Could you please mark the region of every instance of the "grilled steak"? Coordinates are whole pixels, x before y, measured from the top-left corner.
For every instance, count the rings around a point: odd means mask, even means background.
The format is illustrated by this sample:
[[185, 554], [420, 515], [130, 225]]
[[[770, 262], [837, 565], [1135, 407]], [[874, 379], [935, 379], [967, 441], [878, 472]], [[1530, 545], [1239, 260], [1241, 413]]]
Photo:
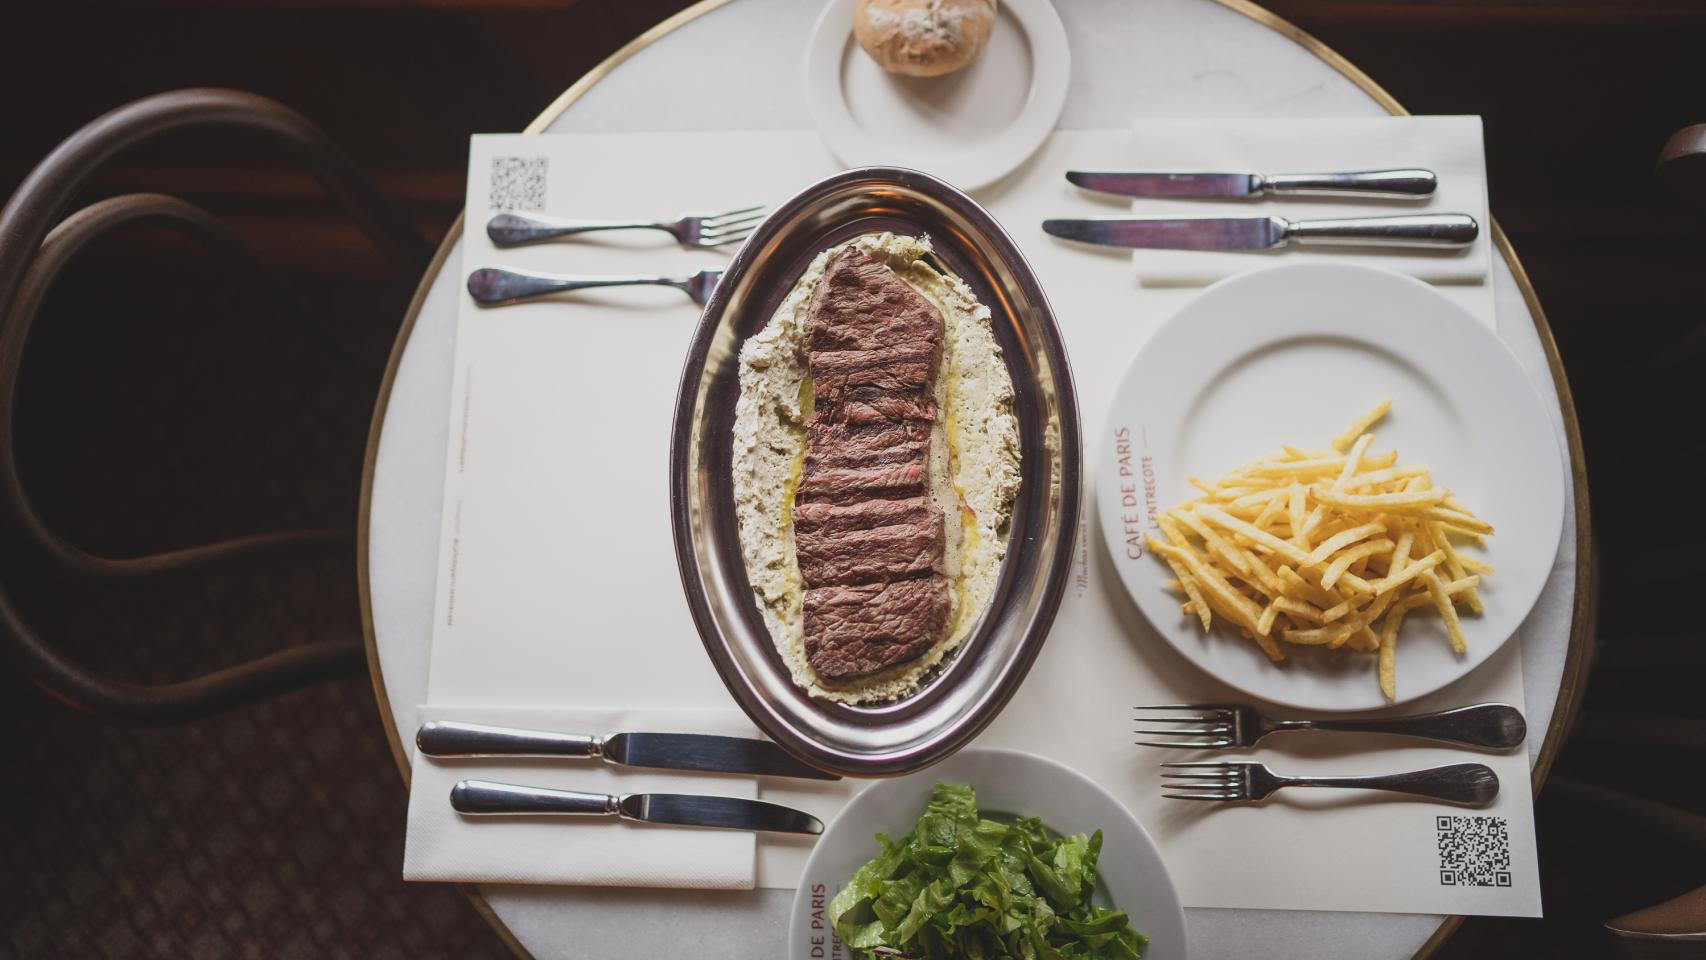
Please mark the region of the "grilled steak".
[[795, 514], [796, 551], [802, 580], [815, 586], [879, 583], [939, 572], [945, 546], [941, 509], [926, 496], [904, 500], [869, 500], [846, 506], [827, 503], [804, 504]]
[[894, 274], [890, 268], [857, 249], [848, 248], [832, 258], [814, 291], [808, 307], [807, 348], [816, 377], [816, 355], [825, 352], [845, 351], [906, 353], [909, 348], [921, 348], [932, 357], [929, 374], [933, 379], [940, 356], [943, 328], [940, 314], [929, 301]]
[[913, 659], [928, 651], [945, 630], [951, 606], [946, 577], [935, 576], [853, 586], [832, 586], [809, 589], [804, 594], [804, 635], [807, 660], [819, 675], [830, 680], [851, 680]]
[[936, 307], [895, 275], [889, 267], [850, 247], [833, 258], [815, 288], [808, 309], [806, 344], [816, 409], [824, 419], [858, 424], [903, 420], [935, 420], [933, 389], [941, 358], [943, 326]]
[[839, 535], [882, 528], [893, 525], [941, 523], [942, 515], [940, 508], [931, 498], [921, 496], [907, 499], [876, 499], [845, 506], [831, 503], [797, 504], [794, 513], [795, 535]]
[[806, 424], [805, 469], [861, 467], [910, 461], [927, 455], [930, 439], [930, 423], [914, 420], [890, 421], [866, 424], [853, 424], [814, 419]]
[[903, 343], [870, 350], [819, 350], [812, 353], [810, 361], [817, 396], [832, 396], [847, 387], [872, 386], [891, 391], [927, 389], [932, 385], [940, 359], [939, 337], [936, 342]]
[[900, 499], [921, 496], [927, 492], [927, 473], [925, 457], [921, 455], [907, 462], [875, 465], [867, 467], [805, 467], [796, 495], [800, 502], [827, 501], [841, 503], [854, 503], [873, 498]]
[[806, 453], [793, 511], [796, 557], [804, 587], [804, 636], [807, 661], [822, 678], [853, 680], [923, 655], [941, 638], [953, 605], [942, 569], [944, 545], [943, 513], [929, 495], [928, 459], [932, 421], [936, 418], [934, 391], [942, 354], [943, 320], [934, 306], [881, 263], [851, 247], [834, 256], [813, 291], [806, 324], [806, 350], [815, 406], [806, 426]]
[[915, 420], [887, 421], [870, 424], [853, 424], [815, 419], [808, 420], [806, 432], [806, 453], [796, 499], [797, 503], [827, 502], [854, 503], [873, 498], [906, 499], [924, 495], [927, 485], [927, 461], [930, 432], [930, 423]]
[[868, 424], [888, 421], [911, 420], [934, 421], [936, 410], [930, 392], [922, 389], [896, 391], [867, 386], [855, 386], [835, 398], [833, 402], [840, 405], [842, 417], [850, 424]]

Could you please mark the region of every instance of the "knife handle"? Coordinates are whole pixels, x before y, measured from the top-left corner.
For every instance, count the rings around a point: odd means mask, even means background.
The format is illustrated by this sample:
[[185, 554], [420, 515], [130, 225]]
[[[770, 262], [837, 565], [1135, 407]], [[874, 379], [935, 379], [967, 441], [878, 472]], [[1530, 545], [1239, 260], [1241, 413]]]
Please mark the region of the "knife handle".
[[576, 815], [609, 816], [618, 814], [619, 796], [515, 785], [482, 780], [462, 780], [455, 784], [450, 795], [451, 806], [459, 813], [478, 816], [495, 815]]
[[420, 726], [415, 743], [422, 755], [438, 758], [518, 757], [591, 758], [602, 756], [604, 738], [448, 721], [430, 721]]
[[1347, 244], [1381, 246], [1447, 248], [1469, 246], [1480, 233], [1476, 218], [1463, 214], [1422, 215], [1287, 221], [1283, 239], [1309, 244]]
[[1281, 196], [1296, 195], [1345, 196], [1372, 198], [1405, 199], [1422, 199], [1431, 196], [1437, 187], [1437, 178], [1433, 172], [1425, 169], [1412, 168], [1324, 174], [1281, 174], [1258, 177], [1258, 186], [1262, 193]]

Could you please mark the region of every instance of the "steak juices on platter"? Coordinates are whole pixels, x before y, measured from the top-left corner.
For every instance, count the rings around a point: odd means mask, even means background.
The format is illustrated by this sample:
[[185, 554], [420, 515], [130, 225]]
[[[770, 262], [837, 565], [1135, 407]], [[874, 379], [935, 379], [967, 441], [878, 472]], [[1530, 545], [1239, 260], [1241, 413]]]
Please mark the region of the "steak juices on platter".
[[1020, 445], [1010, 377], [991, 328], [990, 312], [961, 280], [934, 264], [927, 239], [885, 233], [863, 236], [819, 253], [762, 330], [742, 346], [734, 437], [733, 476], [741, 549], [767, 626], [795, 681], [815, 697], [852, 702], [892, 700], [910, 694], [971, 632], [991, 596], [1006, 551], [1008, 523], [1019, 484]]

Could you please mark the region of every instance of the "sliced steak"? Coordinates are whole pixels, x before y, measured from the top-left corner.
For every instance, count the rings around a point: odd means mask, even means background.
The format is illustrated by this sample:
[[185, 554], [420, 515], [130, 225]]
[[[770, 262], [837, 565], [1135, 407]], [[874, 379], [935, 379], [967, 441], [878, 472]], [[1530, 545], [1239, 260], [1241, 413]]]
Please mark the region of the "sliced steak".
[[937, 309], [882, 263], [850, 247], [833, 257], [812, 293], [806, 324], [806, 356], [812, 379], [814, 407], [806, 426], [806, 452], [793, 510], [796, 559], [804, 586], [804, 636], [808, 662], [819, 675], [830, 680], [850, 680], [919, 657], [941, 639], [952, 603], [942, 565], [945, 538], [942, 511], [928, 495], [931, 422], [938, 416], [933, 396], [942, 358], [943, 321]]
[[916, 350], [933, 358], [929, 375], [933, 378], [940, 359], [943, 332], [942, 319], [935, 306], [895, 274], [892, 269], [859, 250], [848, 247], [831, 259], [808, 304], [807, 335], [808, 357], [819, 352], [858, 351], [909, 353]]
[[925, 457], [921, 454], [906, 461], [862, 467], [816, 467], [807, 463], [796, 492], [796, 501], [802, 504], [823, 501], [846, 504], [873, 499], [905, 499], [920, 496], [927, 492], [928, 476]]
[[865, 584], [904, 579], [940, 572], [944, 546], [942, 510], [927, 496], [904, 500], [870, 500], [850, 505], [818, 503], [804, 505], [795, 512], [794, 525], [797, 561], [803, 580], [814, 586]]
[[815, 404], [823, 419], [859, 422], [914, 419], [934, 420], [933, 385], [940, 359], [939, 344], [935, 348], [914, 344], [890, 349], [872, 350], [822, 351], [809, 354]]
[[942, 511], [932, 498], [920, 496], [906, 499], [875, 499], [848, 505], [829, 503], [809, 503], [796, 506], [793, 519], [796, 536], [803, 534], [833, 536], [899, 524], [941, 523]]
[[939, 576], [855, 586], [830, 586], [806, 590], [804, 597], [804, 636], [807, 661], [820, 676], [832, 680], [855, 679], [915, 658], [926, 652], [944, 632], [951, 609], [947, 579]]
[[851, 423], [814, 419], [807, 422], [805, 469], [861, 467], [907, 462], [927, 456], [931, 430], [929, 422], [912, 420]]
[[870, 424], [888, 421], [919, 420], [928, 422], [935, 420], [937, 412], [931, 390], [921, 389], [893, 391], [871, 386], [859, 386], [850, 388], [836, 399], [841, 419], [852, 424]]

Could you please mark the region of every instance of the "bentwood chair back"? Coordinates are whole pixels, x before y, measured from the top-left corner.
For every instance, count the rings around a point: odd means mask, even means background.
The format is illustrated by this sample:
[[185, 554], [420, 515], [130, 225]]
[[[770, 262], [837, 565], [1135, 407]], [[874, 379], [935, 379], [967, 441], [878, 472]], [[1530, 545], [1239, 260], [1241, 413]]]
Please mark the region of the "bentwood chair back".
[[[256, 135], [309, 170], [399, 268], [417, 277], [430, 259], [430, 246], [379, 194], [324, 132], [295, 111], [262, 97], [231, 90], [189, 89], [147, 97], [109, 112], [72, 134], [32, 170], [0, 212], [0, 528], [40, 559], [76, 577], [97, 581], [127, 581], [205, 573], [224, 566], [297, 551], [349, 550], [354, 537], [349, 529], [299, 530], [262, 534], [134, 558], [97, 557], [59, 536], [37, 513], [21, 479], [15, 449], [15, 410], [18, 382], [31, 330], [44, 298], [65, 267], [92, 242], [116, 230], [141, 225], [164, 226], [196, 241], [278, 301], [286, 296], [225, 225], [204, 210], [175, 197], [140, 192], [109, 198], [66, 215], [80, 192], [96, 174], [129, 149], [179, 131], [212, 129]], [[117, 722], [160, 723], [192, 719], [337, 676], [365, 670], [361, 646], [330, 640], [300, 644], [187, 680], [157, 684], [126, 682], [103, 676], [63, 656], [24, 621], [6, 584], [0, 582], [0, 648], [23, 673], [52, 696], [80, 710]]]

